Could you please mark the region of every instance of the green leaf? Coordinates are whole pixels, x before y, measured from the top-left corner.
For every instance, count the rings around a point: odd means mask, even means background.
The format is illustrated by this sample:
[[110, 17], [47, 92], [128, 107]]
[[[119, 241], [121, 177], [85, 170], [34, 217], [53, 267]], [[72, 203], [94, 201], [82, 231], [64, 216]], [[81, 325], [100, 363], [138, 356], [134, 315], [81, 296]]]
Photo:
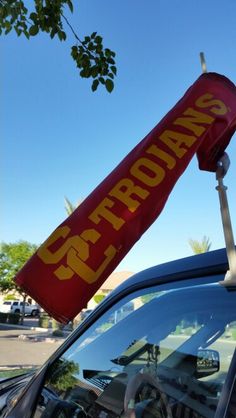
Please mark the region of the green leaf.
[[107, 62], [110, 64], [115, 64], [115, 61], [111, 58], [107, 58]]
[[88, 45], [88, 49], [91, 51], [95, 49], [95, 47], [93, 43], [91, 41]]
[[96, 80], [94, 80], [91, 87], [92, 91], [96, 91], [99, 84], [99, 82], [96, 78]]
[[50, 33], [50, 37], [53, 39], [57, 32], [57, 29], [53, 28]]
[[71, 56], [74, 57], [72, 58], [76, 60], [78, 56], [78, 50], [76, 46], [72, 46], [71, 51]]
[[7, 29], [11, 29], [12, 27], [11, 23], [8, 21], [6, 21], [5, 24], [5, 28]]
[[91, 74], [90, 68], [83, 68], [80, 72], [80, 76], [84, 78], [89, 78]]
[[100, 80], [101, 84], [105, 84], [105, 79], [103, 77], [99, 77], [99, 82]]
[[91, 39], [94, 39], [96, 37], [97, 33], [98, 32], [93, 32], [91, 36]]
[[105, 83], [105, 86], [108, 92], [111, 93], [114, 87], [114, 84], [112, 80], [111, 79], [107, 79]]
[[34, 25], [30, 27], [29, 32], [30, 35], [33, 36], [37, 35], [39, 31], [39, 27], [36, 25]]
[[116, 76], [117, 72], [117, 68], [115, 66], [111, 66], [110, 68], [114, 75], [115, 74]]
[[102, 37], [100, 36], [96, 36], [95, 41], [97, 44], [101, 44], [102, 42]]
[[93, 78], [97, 77], [97, 76], [99, 72], [99, 70], [97, 66], [93, 66], [91, 69], [91, 74]]
[[66, 33], [63, 31], [58, 31], [58, 36], [60, 40], [61, 41], [65, 41], [66, 39]]
[[106, 57], [110, 57], [111, 55], [111, 50], [107, 48], [105, 50], [105, 55]]
[[5, 30], [5, 34], [8, 34], [12, 29], [12, 27], [9, 28]]
[[67, 4], [71, 12], [72, 14], [73, 12], [73, 5], [71, 1], [72, 0], [67, 0]]
[[108, 68], [106, 65], [105, 67], [103, 66], [101, 73], [103, 75], [108, 75], [108, 71], [109, 73]]
[[38, 15], [36, 13], [32, 12], [29, 17], [33, 22], [37, 22], [38, 18]]
[[22, 32], [22, 30], [17, 27], [15, 27], [15, 32], [16, 32], [18, 36], [20, 36]]
[[96, 48], [96, 53], [100, 55], [102, 52], [102, 47], [99, 43]]
[[27, 30], [24, 30], [23, 32], [27, 39], [31, 38], [30, 37], [29, 34]]

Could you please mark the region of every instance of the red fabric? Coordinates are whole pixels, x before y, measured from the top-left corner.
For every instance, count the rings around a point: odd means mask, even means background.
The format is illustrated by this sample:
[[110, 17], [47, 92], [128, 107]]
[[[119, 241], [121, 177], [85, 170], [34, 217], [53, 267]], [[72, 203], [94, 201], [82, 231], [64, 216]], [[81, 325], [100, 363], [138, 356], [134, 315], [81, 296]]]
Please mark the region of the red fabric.
[[186, 168], [194, 154], [197, 153], [200, 169], [215, 171], [217, 162], [223, 153], [235, 129], [236, 117], [236, 88], [227, 78], [214, 73], [208, 73], [200, 76], [176, 105], [146, 137], [138, 144], [110, 174], [64, 222], [59, 226], [26, 264], [16, 276], [16, 282], [49, 313], [56, 319], [64, 323], [72, 319], [82, 309], [135, 243], [160, 214], [171, 191], [177, 180]]

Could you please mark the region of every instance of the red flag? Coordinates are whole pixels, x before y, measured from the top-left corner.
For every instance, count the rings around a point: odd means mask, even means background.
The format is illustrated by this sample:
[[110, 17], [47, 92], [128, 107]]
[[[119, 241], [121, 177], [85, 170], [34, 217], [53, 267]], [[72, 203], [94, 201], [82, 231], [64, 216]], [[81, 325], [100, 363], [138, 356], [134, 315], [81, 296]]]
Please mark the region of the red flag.
[[197, 152], [200, 169], [215, 171], [217, 162], [222, 155], [235, 129], [236, 119], [236, 87], [226, 77], [213, 73], [207, 73], [200, 76], [176, 105], [148, 135], [143, 139], [69, 217], [54, 231], [16, 276], [16, 282], [51, 315], [58, 320], [65, 323], [72, 319], [86, 304], [135, 243], [160, 214], [171, 191], [177, 180], [186, 168], [194, 154]]

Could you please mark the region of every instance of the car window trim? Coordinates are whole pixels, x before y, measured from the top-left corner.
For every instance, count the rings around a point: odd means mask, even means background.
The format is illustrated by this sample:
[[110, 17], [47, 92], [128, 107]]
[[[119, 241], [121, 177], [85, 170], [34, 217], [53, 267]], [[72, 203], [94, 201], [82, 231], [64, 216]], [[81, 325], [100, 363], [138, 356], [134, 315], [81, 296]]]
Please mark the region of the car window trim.
[[26, 385], [21, 394], [15, 405], [11, 409], [7, 411], [7, 418], [14, 418], [18, 417], [31, 418], [34, 412], [37, 405], [38, 401], [39, 394], [43, 387], [46, 373], [48, 369], [48, 363], [45, 363], [36, 373], [30, 380]]
[[230, 403], [231, 396], [233, 389], [236, 376], [236, 347], [234, 351], [234, 352], [229, 369], [228, 370], [224, 384], [222, 389], [214, 418], [226, 418], [227, 416], [228, 410]]

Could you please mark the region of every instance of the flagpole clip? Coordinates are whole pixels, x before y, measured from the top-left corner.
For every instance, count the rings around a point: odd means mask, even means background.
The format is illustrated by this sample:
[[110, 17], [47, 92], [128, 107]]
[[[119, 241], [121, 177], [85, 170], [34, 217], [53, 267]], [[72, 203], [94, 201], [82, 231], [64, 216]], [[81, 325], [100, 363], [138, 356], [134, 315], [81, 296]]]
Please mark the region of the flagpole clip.
[[219, 195], [220, 207], [222, 222], [227, 254], [229, 267], [229, 271], [226, 273], [224, 282], [221, 282], [225, 285], [236, 285], [236, 255], [235, 246], [232, 227], [229, 208], [227, 197], [227, 187], [223, 184], [223, 179], [227, 173], [230, 165], [230, 160], [226, 152], [220, 159], [217, 164], [216, 177], [217, 182], [218, 180], [218, 185], [216, 189]]
[[220, 159], [217, 163], [216, 178], [218, 181], [224, 178], [224, 177], [227, 173], [230, 166], [230, 160], [228, 155], [225, 151], [224, 153]]

